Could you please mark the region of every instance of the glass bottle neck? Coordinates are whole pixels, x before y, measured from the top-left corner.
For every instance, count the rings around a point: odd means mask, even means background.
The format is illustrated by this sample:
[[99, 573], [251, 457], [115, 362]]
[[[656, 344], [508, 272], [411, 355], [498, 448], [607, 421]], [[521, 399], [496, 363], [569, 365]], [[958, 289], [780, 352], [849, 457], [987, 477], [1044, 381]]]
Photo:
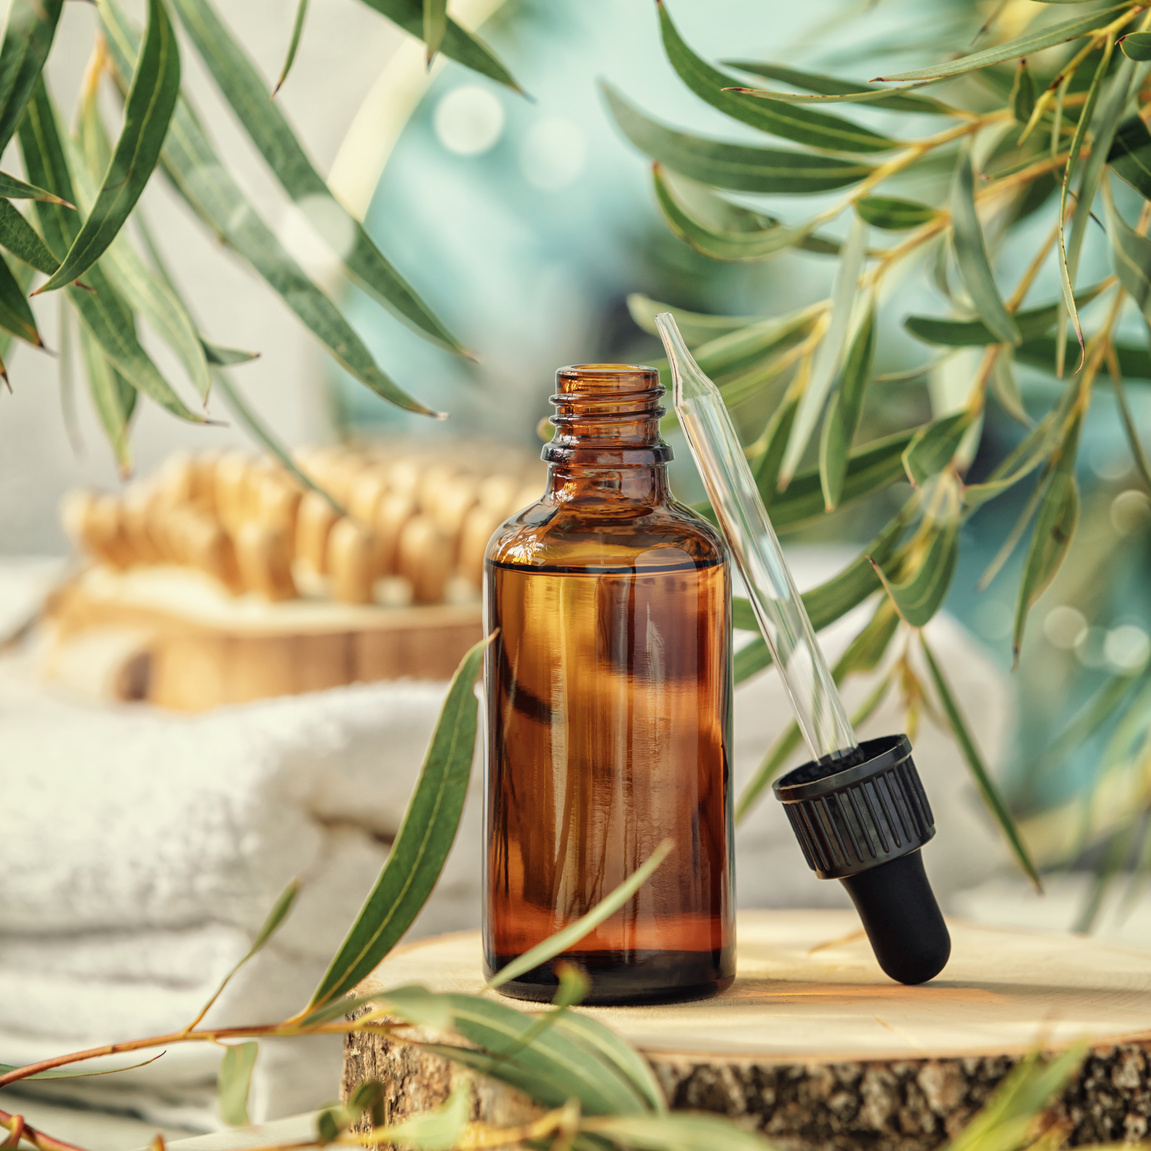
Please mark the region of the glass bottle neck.
[[654, 368], [617, 364], [589, 364], [560, 369], [556, 374], [557, 392], [551, 398], [557, 413], [550, 418], [556, 429], [552, 440], [543, 448], [542, 456], [550, 465], [546, 497], [566, 502], [577, 498], [611, 502], [663, 503], [670, 498], [665, 467], [672, 450], [660, 439], [659, 422], [665, 410], [659, 403], [664, 391]]

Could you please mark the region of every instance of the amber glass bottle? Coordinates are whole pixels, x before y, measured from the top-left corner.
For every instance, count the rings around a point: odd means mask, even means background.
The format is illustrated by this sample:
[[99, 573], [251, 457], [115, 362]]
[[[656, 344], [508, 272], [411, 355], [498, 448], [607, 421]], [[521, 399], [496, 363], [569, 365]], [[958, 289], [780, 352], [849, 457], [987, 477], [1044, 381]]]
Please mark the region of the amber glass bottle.
[[[484, 952], [488, 976], [593, 907], [646, 860], [666, 836], [675, 841], [674, 850], [636, 896], [561, 958], [581, 964], [592, 981], [586, 1002], [621, 1003], [704, 996], [728, 986], [734, 973], [730, 771], [731, 675], [730, 578], [723, 540], [713, 528], [671, 497], [665, 472], [670, 450], [659, 437], [662, 388], [654, 368], [592, 363], [557, 371], [555, 436], [542, 452], [551, 467], [542, 499], [505, 522], [488, 545], [485, 568], [486, 626], [497, 635], [487, 652]], [[549, 962], [504, 985], [503, 991], [524, 999], [551, 999], [558, 980]]]

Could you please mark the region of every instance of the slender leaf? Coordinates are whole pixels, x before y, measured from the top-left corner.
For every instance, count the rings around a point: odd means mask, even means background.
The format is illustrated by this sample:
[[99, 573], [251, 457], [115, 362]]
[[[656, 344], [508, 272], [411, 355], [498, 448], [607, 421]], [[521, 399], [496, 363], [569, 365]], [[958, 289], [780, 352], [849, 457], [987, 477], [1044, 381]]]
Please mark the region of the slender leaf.
[[596, 1054], [615, 1069], [653, 1112], [659, 1113], [667, 1111], [667, 1104], [662, 1091], [649, 1063], [614, 1031], [586, 1014], [568, 1012], [563, 1014], [554, 1024], [557, 1030]]
[[[905, 326], [910, 333], [926, 343], [952, 347], [981, 346], [1001, 342], [1001, 338], [982, 320], [960, 320], [923, 316], [910, 316], [905, 321]], [[1033, 341], [1048, 332], [1055, 325], [1061, 304], [1055, 302], [1013, 314], [1015, 323], [1023, 341]], [[1104, 288], [1099, 284], [1083, 290], [1076, 294], [1077, 307], [1082, 307], [1096, 298]]]
[[[91, 1078], [117, 1074], [125, 1071], [134, 1070], [150, 1065], [162, 1057], [164, 1052], [160, 1053], [140, 1062], [119, 1067], [98, 1070], [78, 1071], [70, 1066], [52, 1068], [25, 1076], [20, 1077], [21, 1081]], [[19, 1066], [0, 1063], [0, 1075], [6, 1075], [13, 1071], [21, 1070]]]
[[1007, 310], [994, 279], [974, 200], [974, 175], [970, 154], [965, 153], [959, 164], [952, 190], [951, 202], [955, 255], [960, 274], [978, 312], [988, 327], [1000, 341], [1015, 345], [1020, 343], [1022, 338], [1015, 320]]
[[758, 490], [766, 508], [770, 508], [776, 497], [780, 471], [802, 393], [802, 389], [794, 391], [790, 389], [773, 414], [765, 432], [765, 448], [752, 465], [753, 476]]
[[633, 321], [646, 332], [653, 335], [659, 334], [654, 321], [656, 314], [669, 311], [673, 316], [686, 343], [691, 348], [724, 334], [745, 328], [757, 322], [758, 318], [753, 316], [723, 316], [693, 312], [671, 306], [638, 293], [632, 293], [627, 298], [627, 305]]
[[935, 219], [939, 213], [938, 209], [922, 203], [894, 197], [866, 197], [857, 201], [855, 206], [859, 214], [867, 223], [885, 230], [904, 230], [916, 227]]
[[49, 54], [63, 5], [62, 0], [11, 0], [3, 42], [0, 48], [0, 153], [12, 138]]
[[1138, 115], [1129, 118], [1121, 123], [1117, 130], [1108, 153], [1108, 162], [1117, 175], [1133, 186], [1145, 199], [1151, 199], [1151, 133]]
[[877, 89], [822, 74], [808, 72], [773, 63], [742, 60], [724, 60], [725, 64], [745, 72], [788, 83], [816, 94], [802, 96], [786, 93], [772, 93], [772, 98], [798, 101], [824, 100], [875, 103], [880, 103], [890, 110], [951, 115], [951, 109], [946, 105], [930, 97], [907, 94], [911, 89]]
[[665, 839], [641, 866], [586, 914], [507, 964], [487, 983], [486, 989], [495, 989], [542, 965], [577, 944], [599, 925], [624, 906], [655, 871], [675, 846], [674, 840]]
[[867, 224], [855, 216], [837, 272], [831, 296], [831, 314], [827, 330], [815, 356], [810, 379], [799, 404], [794, 427], [781, 468], [780, 483], [787, 487], [797, 470], [826, 403], [827, 396], [840, 367], [850, 329], [860, 276], [866, 261]]
[[113, 451], [120, 474], [125, 477], [132, 471], [132, 459], [128, 433], [129, 424], [135, 407], [137, 392], [111, 365], [95, 338], [84, 324], [79, 326], [80, 348], [93, 405]]
[[867, 313], [855, 335], [845, 360], [838, 384], [825, 415], [820, 445], [819, 468], [827, 512], [835, 510], [842, 494], [851, 444], [857, 430], [867, 389], [873, 371], [875, 338], [875, 315], [873, 307]]
[[1136, 468], [1148, 490], [1151, 491], [1151, 462], [1148, 458], [1141, 441], [1139, 429], [1127, 399], [1121, 376], [1112, 375], [1111, 381], [1120, 415], [1128, 441]]
[[965, 410], [939, 418], [920, 430], [912, 440], [903, 454], [902, 461], [909, 480], [918, 487], [922, 487], [932, 476], [936, 475], [950, 463], [973, 420], [972, 414]]
[[1107, 221], [1112, 243], [1112, 261], [1118, 280], [1145, 316], [1151, 319], [1151, 240], [1130, 227], [1115, 208], [1111, 198], [1108, 194], [1105, 199]]
[[396, 1124], [376, 1130], [375, 1136], [387, 1135], [390, 1144], [419, 1151], [448, 1151], [457, 1146], [459, 1139], [471, 1117], [473, 1102], [473, 1087], [469, 1081], [463, 1080], [454, 1087], [445, 1101], [437, 1107], [412, 1115]]
[[31, 184], [26, 183], [5, 173], [0, 172], [0, 197], [12, 199], [25, 199], [56, 203], [62, 203], [69, 207], [73, 206], [70, 201], [65, 200], [51, 192]]
[[258, 1042], [249, 1041], [226, 1046], [218, 1074], [218, 1090], [220, 1115], [224, 1122], [232, 1126], [247, 1126], [249, 1122], [247, 1107], [252, 1073], [258, 1052]]
[[1017, 69], [1010, 97], [1012, 112], [1015, 122], [1025, 125], [1029, 123], [1037, 101], [1037, 93], [1034, 75], [1029, 68], [1025, 59], [1021, 59]]
[[486, 639], [474, 645], [464, 657], [452, 681], [404, 820], [376, 885], [308, 1004], [314, 1008], [353, 989], [385, 957], [416, 917], [439, 876], [456, 834], [467, 790], [475, 744], [478, 706], [473, 686], [488, 643]]
[[237, 118], [288, 195], [297, 204], [356, 281], [406, 323], [435, 342], [456, 352], [462, 347], [408, 283], [378, 249], [361, 224], [337, 201], [309, 158], [246, 52], [229, 32], [209, 0], [174, 0], [177, 14]]
[[757, 147], [705, 138], [674, 130], [644, 115], [608, 85], [601, 84], [609, 108], [620, 128], [636, 147], [673, 170], [707, 184], [739, 191], [785, 194], [803, 194], [833, 190], [859, 181], [871, 173], [874, 168], [864, 163], [819, 154]]
[[877, 78], [881, 81], [908, 81], [934, 79], [957, 75], [1005, 61], [1033, 55], [1040, 50], [1073, 40], [1093, 33], [1129, 8], [1129, 4], [1121, 3], [1025, 34], [1008, 42], [935, 66]]
[[1041, 481], [1044, 486], [1019, 591], [1013, 633], [1013, 648], [1017, 662], [1029, 611], [1034, 603], [1049, 585], [1060, 567], [1072, 540], [1078, 518], [1079, 500], [1075, 469], [1080, 420], [1076, 417]]
[[447, 19], [447, 0], [422, 0], [423, 12], [423, 37], [426, 47], [426, 59], [429, 67], [440, 49], [446, 31]]
[[143, 44], [126, 100], [124, 125], [98, 195], [87, 217], [60, 266], [38, 292], [54, 290], [82, 276], [107, 249], [128, 218], [156, 166], [180, 89], [180, 62], [176, 37], [162, 0], [149, 0], [149, 16]]
[[[1122, 376], [1129, 381], [1151, 381], [1151, 360], [1146, 346], [1138, 346], [1114, 340], [1113, 346]], [[1043, 337], [1027, 341], [1016, 349], [1015, 356], [1017, 360], [1050, 372], [1054, 372], [1059, 346], [1055, 337]], [[1078, 352], [1078, 346], [1073, 339], [1068, 339], [1063, 344], [1064, 354]]]
[[641, 1151], [755, 1151], [771, 1151], [771, 1145], [763, 1136], [739, 1126], [724, 1116], [677, 1112], [660, 1116], [645, 1116], [641, 1118], [618, 1116], [587, 1121], [582, 1124], [582, 1130], [607, 1138], [618, 1145]]
[[[255, 211], [247, 197], [224, 168], [183, 97], [177, 103], [161, 158], [167, 175], [195, 212], [261, 275], [344, 368], [381, 397], [402, 408], [428, 415], [438, 414], [402, 391], [376, 364], [366, 346], [328, 297], [310, 280]], [[97, 0], [112, 60], [121, 79], [129, 73], [139, 37], [124, 15], [117, 0]]]
[[728, 261], [748, 261], [761, 260], [800, 245], [810, 230], [803, 226], [788, 226], [758, 213], [747, 214], [760, 216], [765, 226], [756, 230], [725, 230], [711, 227], [689, 211], [673, 192], [660, 164], [653, 164], [653, 183], [657, 202], [671, 230], [698, 252], [713, 259]]
[[59, 267], [59, 262], [27, 219], [7, 199], [0, 199], [0, 245], [31, 267], [48, 275]]
[[[447, 57], [517, 92], [523, 91], [505, 66], [481, 38], [449, 17], [440, 51]], [[418, 38], [422, 38], [424, 33], [422, 0], [362, 0], [366, 5], [380, 13], [405, 31]]]
[[1119, 45], [1126, 56], [1130, 59], [1136, 61], [1146, 61], [1151, 60], [1151, 33], [1145, 32], [1135, 32], [1122, 37], [1119, 41]]
[[[137, 339], [133, 317], [97, 263], [90, 268], [87, 276], [92, 292], [71, 285], [67, 290], [84, 326], [96, 340], [114, 369], [137, 390], [146, 394], [174, 415], [192, 422], [206, 422], [186, 407], [163, 377]], [[20, 143], [26, 169], [36, 178], [62, 190], [68, 199], [74, 198], [71, 178], [55, 112], [44, 86], [41, 82], [30, 100], [19, 128]], [[79, 230], [76, 214], [57, 204], [37, 202], [36, 211], [48, 246], [55, 251], [64, 252], [71, 246]]]
[[309, 0], [297, 0], [297, 6], [289, 46], [281, 72], [272, 91], [272, 96], [276, 96], [286, 80], [293, 65], [299, 47], [306, 18]]
[[663, 42], [669, 61], [685, 85], [706, 102], [728, 116], [767, 133], [795, 141], [807, 147], [837, 152], [858, 153], [884, 152], [898, 146], [896, 141], [859, 125], [827, 113], [725, 90], [739, 85], [737, 79], [713, 67], [693, 52], [680, 36], [662, 0], [657, 0]]
[[944, 507], [937, 513], [927, 516], [917, 534], [883, 567], [871, 557], [876, 570], [901, 617], [913, 627], [923, 627], [940, 608], [952, 581], [958, 557], [959, 532], [961, 524], [959, 495], [957, 485], [947, 486]]
[[1040, 877], [1020, 832], [1000, 791], [987, 769], [951, 689], [925, 638], [921, 633], [920, 642], [941, 706], [979, 791], [992, 816], [1001, 828], [1010, 847], [1022, 869], [1038, 890], [1042, 889]]
[[990, 383], [993, 393], [1005, 411], [1025, 427], [1030, 428], [1034, 423], [1029, 416], [1024, 406], [1019, 385], [1014, 368], [1014, 350], [1008, 346], [1003, 346], [993, 365]]
[[43, 346], [43, 342], [39, 334], [33, 314], [25, 294], [6, 260], [0, 257], [0, 327], [17, 337], [37, 347]]

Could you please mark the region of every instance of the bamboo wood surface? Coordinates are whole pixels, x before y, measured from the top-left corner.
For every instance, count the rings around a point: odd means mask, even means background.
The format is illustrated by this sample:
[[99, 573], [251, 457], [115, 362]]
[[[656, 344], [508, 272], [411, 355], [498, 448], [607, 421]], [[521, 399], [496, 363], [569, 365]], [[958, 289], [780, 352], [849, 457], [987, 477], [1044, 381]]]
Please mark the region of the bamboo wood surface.
[[[880, 972], [852, 911], [765, 911], [740, 913], [738, 928], [738, 975], [733, 987], [717, 998], [675, 1005], [581, 1009], [618, 1030], [650, 1059], [673, 1107], [720, 1111], [756, 1125], [784, 1148], [876, 1148], [882, 1151], [918, 1151], [936, 1146], [961, 1128], [1020, 1057], [1035, 1047], [1058, 1048], [1086, 1038], [1091, 1053], [1055, 1109], [1074, 1144], [1144, 1136], [1151, 1113], [1151, 954], [1075, 936], [1006, 930], [952, 921], [953, 955], [942, 976], [920, 988], [894, 984]], [[382, 1078], [397, 1117], [414, 1104], [433, 1104], [454, 1074], [443, 1063], [369, 1035], [352, 1035], [345, 1053], [345, 1091], [366, 1077]], [[419, 981], [439, 991], [482, 991], [479, 933], [464, 933], [420, 941], [396, 950], [360, 988], [363, 993]]]

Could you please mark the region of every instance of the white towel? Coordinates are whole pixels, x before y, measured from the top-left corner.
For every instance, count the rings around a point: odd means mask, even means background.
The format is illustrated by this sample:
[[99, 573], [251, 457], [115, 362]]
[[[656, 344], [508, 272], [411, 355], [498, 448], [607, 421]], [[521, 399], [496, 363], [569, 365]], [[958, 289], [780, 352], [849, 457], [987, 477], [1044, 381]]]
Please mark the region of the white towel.
[[[296, 908], [275, 939], [231, 984], [209, 1018], [220, 1025], [270, 1022], [303, 1006], [379, 873], [406, 805], [446, 689], [444, 684], [391, 683], [362, 685], [185, 716], [140, 706], [97, 706], [51, 693], [33, 681], [26, 654], [0, 659], [0, 788], [6, 812], [0, 906], [0, 1061], [11, 1063], [183, 1027], [246, 948], [280, 891], [296, 875], [305, 882]], [[924, 855], [943, 898], [994, 873], [1007, 857], [982, 810], [954, 744], [924, 721], [914, 751], [935, 811], [940, 834]], [[36, 1090], [136, 1112], [156, 1121], [208, 1129], [215, 1125], [213, 1086], [220, 1051], [206, 1045], [182, 1045], [148, 1068], [102, 1079], [48, 1083]], [[818, 881], [807, 869], [778, 803], [768, 794], [737, 834], [737, 889], [741, 906], [827, 905], [847, 901], [839, 885]], [[335, 1098], [341, 1059], [338, 1039], [261, 1045], [250, 1114], [257, 1121], [304, 1110]], [[1002, 676], [955, 623], [940, 618], [928, 630], [991, 764], [1002, 756], [1012, 714], [1011, 695]], [[476, 768], [460, 834], [435, 894], [413, 929], [413, 935], [473, 927], [479, 921], [480, 771]], [[770, 671], [736, 691], [735, 777], [742, 785], [792, 717], [777, 675]], [[842, 550], [808, 549], [795, 554], [801, 586], [827, 578], [845, 559]], [[860, 734], [901, 731], [903, 715], [889, 702]], [[832, 659], [863, 620], [857, 612], [825, 635]], [[867, 677], [848, 689], [849, 706], [875, 682]]]

